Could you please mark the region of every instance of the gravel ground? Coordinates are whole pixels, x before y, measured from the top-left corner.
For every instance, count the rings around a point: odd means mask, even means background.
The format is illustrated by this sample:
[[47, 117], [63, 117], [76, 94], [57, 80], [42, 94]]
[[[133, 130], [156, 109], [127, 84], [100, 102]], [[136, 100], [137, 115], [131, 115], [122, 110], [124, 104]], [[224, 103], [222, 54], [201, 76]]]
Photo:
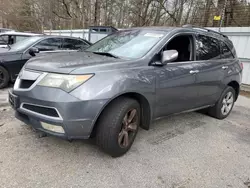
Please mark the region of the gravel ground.
[[245, 97], [241, 96], [238, 101], [231, 114], [227, 119], [220, 121], [199, 113], [189, 113], [171, 116], [154, 123], [149, 131], [140, 130], [134, 144], [129, 152], [125, 156], [114, 159], [101, 152], [94, 144], [93, 140], [71, 142], [52, 137], [45, 137], [41, 138], [28, 126], [14, 119], [12, 109], [5, 107], [0, 108], [0, 187], [87, 187], [125, 187], [123, 188], [134, 187], [138, 188], [142, 187], [155, 188], [153, 187], [187, 188], [201, 188], [205, 187], [212, 188], [250, 188], [250, 99]]
[[6, 88], [4, 89], [0, 89], [0, 107], [8, 105], [8, 100], [7, 102], [8, 94], [8, 90], [11, 88]]

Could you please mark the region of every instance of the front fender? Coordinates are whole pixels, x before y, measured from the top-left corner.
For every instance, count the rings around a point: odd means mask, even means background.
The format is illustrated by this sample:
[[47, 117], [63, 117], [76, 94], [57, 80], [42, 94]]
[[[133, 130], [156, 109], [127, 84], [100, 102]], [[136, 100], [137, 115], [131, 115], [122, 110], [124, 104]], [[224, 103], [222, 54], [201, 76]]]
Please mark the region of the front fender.
[[153, 67], [146, 67], [139, 69], [134, 69], [115, 71], [102, 72], [96, 73], [94, 77], [93, 77], [81, 86], [70, 93], [72, 95], [84, 101], [105, 101], [105, 104], [101, 104], [99, 109], [96, 112], [96, 116], [93, 122], [92, 128], [94, 126], [96, 121], [102, 112], [109, 103], [118, 97], [127, 94], [132, 94], [137, 96], [141, 96], [146, 99], [149, 105], [150, 116], [147, 122], [145, 117], [145, 125], [150, 122], [153, 116], [155, 105], [155, 77]]
[[133, 92], [138, 93], [146, 97], [148, 101], [155, 101], [155, 77], [153, 67], [144, 67], [146, 68], [141, 68], [122, 70], [109, 71], [101, 72], [97, 72], [92, 78], [82, 85], [76, 89], [71, 92], [70, 94], [82, 100], [94, 100], [107, 99], [109, 100], [124, 93]]

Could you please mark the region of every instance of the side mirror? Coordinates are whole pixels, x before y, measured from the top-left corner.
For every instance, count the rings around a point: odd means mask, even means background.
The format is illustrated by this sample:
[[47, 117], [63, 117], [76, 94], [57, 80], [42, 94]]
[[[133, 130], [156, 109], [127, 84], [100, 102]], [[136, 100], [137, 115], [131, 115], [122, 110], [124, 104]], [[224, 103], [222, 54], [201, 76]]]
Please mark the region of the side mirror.
[[163, 51], [162, 54], [161, 62], [162, 64], [166, 64], [175, 60], [178, 58], [178, 51], [176, 50], [165, 50], [167, 51]]
[[39, 49], [35, 47], [31, 47], [29, 50], [29, 54], [32, 56], [36, 56], [36, 53], [39, 53]]

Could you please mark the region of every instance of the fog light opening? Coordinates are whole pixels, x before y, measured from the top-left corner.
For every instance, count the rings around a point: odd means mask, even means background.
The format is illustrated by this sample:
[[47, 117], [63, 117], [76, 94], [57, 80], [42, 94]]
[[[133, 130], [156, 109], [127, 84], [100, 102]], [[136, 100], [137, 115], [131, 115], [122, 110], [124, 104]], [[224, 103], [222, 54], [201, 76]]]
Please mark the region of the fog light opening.
[[45, 129], [53, 132], [60, 133], [65, 133], [65, 132], [62, 126], [59, 126], [50, 124], [43, 122], [41, 122], [41, 126]]

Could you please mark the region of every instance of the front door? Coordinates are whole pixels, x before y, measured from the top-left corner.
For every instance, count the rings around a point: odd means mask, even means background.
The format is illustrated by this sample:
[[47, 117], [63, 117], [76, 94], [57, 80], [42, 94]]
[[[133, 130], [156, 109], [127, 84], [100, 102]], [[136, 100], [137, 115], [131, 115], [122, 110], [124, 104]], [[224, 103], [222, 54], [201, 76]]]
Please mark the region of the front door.
[[178, 59], [175, 61], [161, 67], [155, 67], [156, 79], [156, 105], [155, 114], [156, 118], [159, 117], [174, 113], [176, 113], [191, 109], [196, 107], [196, 99], [198, 94], [195, 85], [195, 75], [193, 71], [193, 67], [194, 63], [193, 61], [194, 55], [194, 40], [192, 34], [184, 34], [177, 36], [170, 40], [162, 50], [178, 50]]
[[193, 62], [180, 62], [178, 63], [171, 63], [165, 66], [160, 68], [156, 68], [156, 75], [157, 73], [156, 82], [156, 91], [157, 95], [156, 100], [156, 115], [159, 117], [164, 116], [170, 114], [179, 112], [194, 108], [196, 107], [196, 99], [198, 94], [195, 85], [195, 75], [189, 72], [193, 70]]

